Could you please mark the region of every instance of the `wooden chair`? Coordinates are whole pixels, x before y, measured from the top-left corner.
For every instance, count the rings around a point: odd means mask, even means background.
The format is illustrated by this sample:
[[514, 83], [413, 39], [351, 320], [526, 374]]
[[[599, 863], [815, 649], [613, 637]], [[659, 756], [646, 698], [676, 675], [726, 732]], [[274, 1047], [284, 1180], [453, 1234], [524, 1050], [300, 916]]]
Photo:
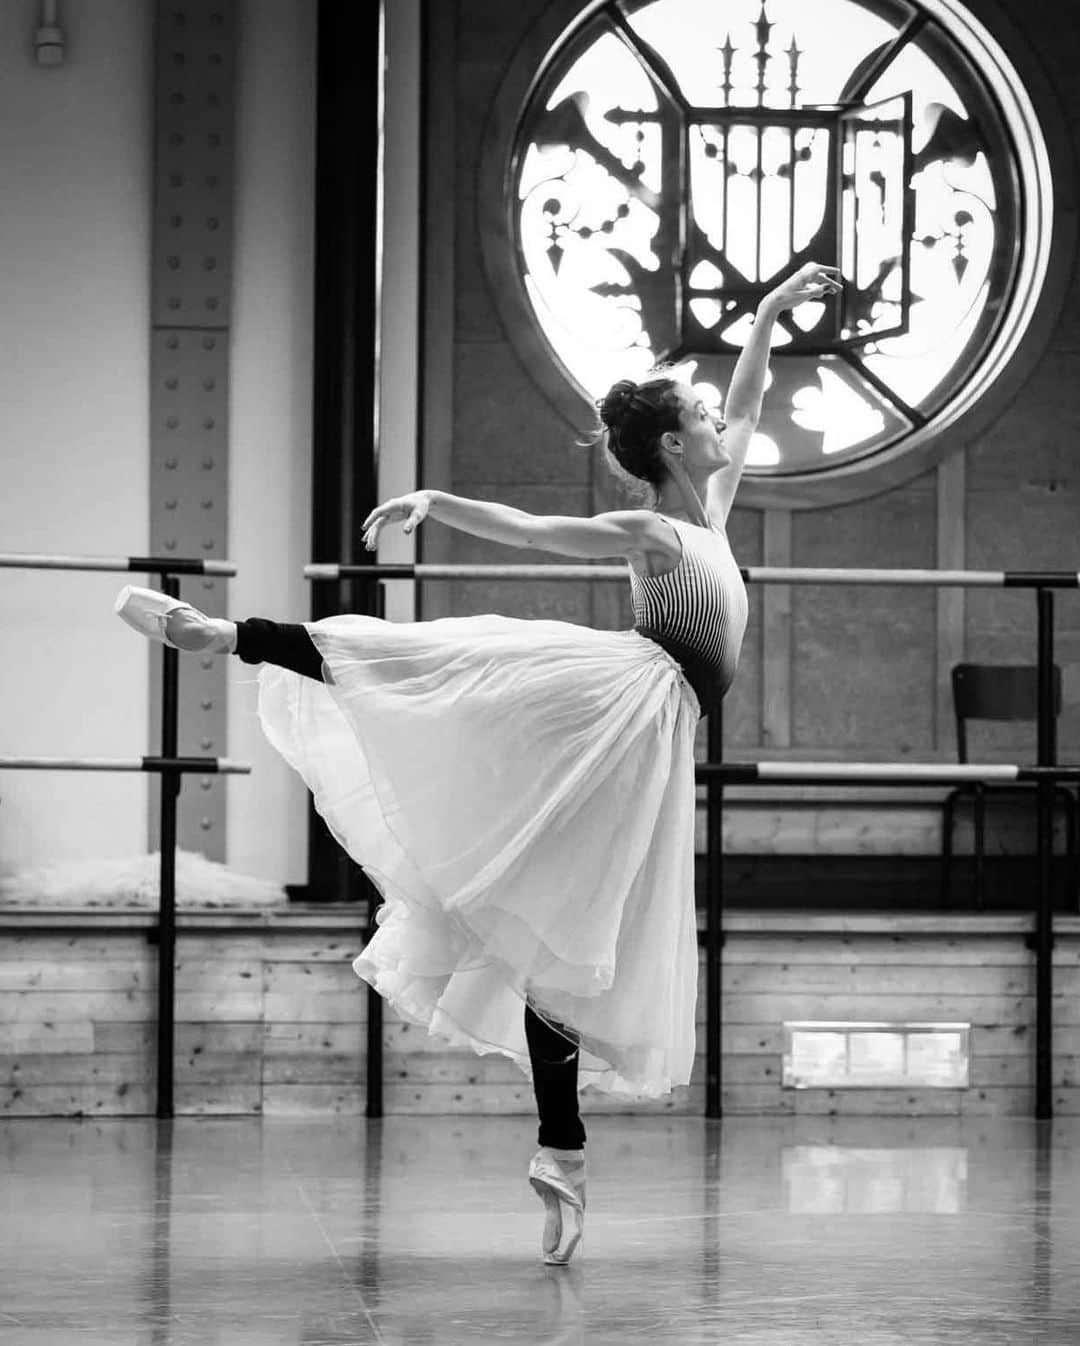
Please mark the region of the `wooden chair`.
[[[951, 676], [959, 763], [968, 762], [967, 724], [969, 720], [1008, 721], [1037, 721], [1037, 667], [962, 663], [952, 667]], [[969, 796], [973, 802], [976, 908], [984, 909], [985, 887], [985, 810], [987, 795], [1034, 798], [1035, 785], [1028, 783], [1002, 784], [974, 783], [958, 786], [945, 798], [943, 814], [942, 870], [941, 900], [947, 906], [951, 890], [952, 847], [956, 805]], [[1076, 893], [1077, 795], [1062, 785], [1054, 786], [1055, 807], [1060, 803], [1064, 809], [1071, 895]], [[1061, 668], [1053, 667], [1053, 712], [1055, 719], [1061, 714]]]

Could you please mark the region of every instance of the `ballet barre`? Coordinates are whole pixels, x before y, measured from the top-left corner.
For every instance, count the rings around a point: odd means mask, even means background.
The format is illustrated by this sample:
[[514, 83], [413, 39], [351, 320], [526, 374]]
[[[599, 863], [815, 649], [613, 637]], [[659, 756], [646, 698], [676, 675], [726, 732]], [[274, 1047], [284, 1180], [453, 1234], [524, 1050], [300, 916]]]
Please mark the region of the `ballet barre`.
[[[753, 566], [739, 568], [744, 582], [758, 584], [839, 585], [898, 585], [920, 587], [1022, 588], [1080, 589], [1080, 572], [941, 570], [909, 568], [821, 568]], [[352, 579], [442, 581], [477, 579], [491, 580], [626, 581], [626, 565], [592, 564], [448, 564], [437, 563], [373, 564], [310, 563], [304, 566], [304, 578], [318, 583]]]
[[165, 575], [207, 575], [227, 577], [237, 575], [236, 564], [221, 560], [190, 558], [172, 558], [129, 556], [86, 556], [21, 553], [0, 553], [0, 568], [25, 569], [54, 569], [93, 572], [115, 572]]
[[114, 772], [139, 772], [160, 773], [173, 772], [211, 774], [251, 774], [251, 765], [226, 758], [206, 757], [140, 757], [124, 758], [90, 757], [85, 758], [0, 756], [0, 770], [48, 770]]
[[777, 784], [898, 785], [954, 785], [960, 783], [998, 783], [1080, 781], [1080, 766], [1046, 766], [991, 763], [982, 764], [906, 763], [771, 760], [757, 763], [702, 763], [696, 767], [697, 778], [732, 785]]
[[[174, 1115], [175, 984], [177, 803], [184, 773], [250, 775], [250, 766], [231, 759], [183, 756], [178, 753], [179, 670], [177, 649], [163, 646], [161, 698], [161, 755], [124, 758], [0, 757], [0, 769], [124, 772], [143, 772], [161, 775], [160, 822], [160, 868], [158, 926], [153, 933], [158, 945], [157, 1117], [166, 1119]], [[128, 556], [88, 556], [30, 553], [0, 553], [0, 568], [12, 569], [139, 573], [159, 576], [163, 593], [179, 599], [181, 575], [236, 576], [237, 566], [226, 560], [205, 558]]]

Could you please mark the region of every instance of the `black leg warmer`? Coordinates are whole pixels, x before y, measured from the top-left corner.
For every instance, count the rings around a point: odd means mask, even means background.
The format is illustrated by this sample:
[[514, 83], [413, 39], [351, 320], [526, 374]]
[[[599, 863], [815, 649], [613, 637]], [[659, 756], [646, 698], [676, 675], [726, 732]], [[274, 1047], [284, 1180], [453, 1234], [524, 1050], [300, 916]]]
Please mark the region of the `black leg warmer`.
[[578, 1055], [576, 1035], [568, 1028], [558, 1033], [526, 1005], [525, 1014], [525, 1029], [533, 1075], [533, 1082], [540, 1122], [538, 1140], [539, 1145], [563, 1149], [580, 1149], [585, 1145], [586, 1133], [580, 1117], [578, 1095]]
[[266, 662], [286, 668], [317, 681], [322, 681], [322, 659], [303, 624], [282, 624], [262, 618], [254, 618], [237, 622], [237, 654], [242, 661], [251, 664]]

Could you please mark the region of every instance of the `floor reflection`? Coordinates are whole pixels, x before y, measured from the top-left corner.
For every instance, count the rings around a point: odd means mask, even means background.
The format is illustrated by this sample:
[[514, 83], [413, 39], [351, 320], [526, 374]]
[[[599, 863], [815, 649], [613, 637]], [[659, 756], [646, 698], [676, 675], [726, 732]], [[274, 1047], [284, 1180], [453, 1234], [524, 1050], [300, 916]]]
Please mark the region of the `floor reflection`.
[[871, 1149], [837, 1146], [795, 1146], [783, 1152], [783, 1172], [789, 1211], [796, 1214], [863, 1214], [924, 1213], [942, 1215], [960, 1214], [966, 1207], [968, 1153], [966, 1148], [950, 1147], [895, 1149]]
[[585, 1243], [570, 1269], [544, 1267], [539, 1254], [541, 1208], [524, 1180], [536, 1125], [528, 1118], [395, 1118], [367, 1125], [361, 1120], [24, 1121], [0, 1123], [0, 1339], [7, 1346], [89, 1343], [236, 1343], [281, 1344], [525, 1342], [547, 1346], [606, 1342], [807, 1344], [1076, 1346], [1080, 1320], [1080, 1120], [1049, 1123], [956, 1119], [733, 1118], [723, 1122], [643, 1116], [590, 1119], [589, 1212]]

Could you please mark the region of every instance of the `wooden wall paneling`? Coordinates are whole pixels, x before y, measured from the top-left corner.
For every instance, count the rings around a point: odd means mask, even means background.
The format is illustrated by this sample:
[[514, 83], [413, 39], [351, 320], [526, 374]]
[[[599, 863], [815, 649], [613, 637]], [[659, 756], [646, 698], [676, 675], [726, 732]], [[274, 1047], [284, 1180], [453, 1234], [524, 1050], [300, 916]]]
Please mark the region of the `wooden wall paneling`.
[[334, 938], [334, 952], [324, 948], [321, 956], [311, 956], [322, 942], [316, 934], [267, 939], [262, 967], [265, 1003], [261, 1066], [260, 1106], [265, 1115], [299, 1115], [323, 1113], [358, 1116], [364, 1109], [364, 1059], [368, 998], [367, 989], [350, 967], [362, 941], [349, 938]]
[[[732, 931], [725, 953], [723, 1108], [731, 1114], [802, 1115], [1031, 1115], [1034, 972], [1019, 924], [997, 917], [984, 927], [927, 917], [918, 922], [864, 918], [841, 925], [823, 916], [812, 930], [788, 919]], [[361, 1115], [364, 1107], [363, 1064], [366, 993], [349, 966], [358, 940], [335, 930], [266, 930], [208, 937], [181, 936], [176, 1070], [178, 1111], [191, 1114]], [[144, 929], [86, 937], [86, 948], [66, 934], [20, 932], [7, 936], [0, 980], [0, 1115], [150, 1115], [154, 1105], [154, 988], [141, 983], [150, 963]], [[784, 1020], [962, 1021], [972, 1023], [971, 1087], [967, 1090], [783, 1090], [781, 1080]], [[513, 1061], [452, 1049], [388, 1011], [385, 1026], [386, 1113], [533, 1115], [532, 1086]], [[1080, 1116], [1080, 933], [1063, 918], [1055, 954], [1055, 1111]], [[584, 1113], [700, 1114], [704, 1105], [705, 1003], [700, 993], [696, 1004], [697, 1050], [690, 1082], [663, 1099], [642, 1103], [583, 1093]]]
[[363, 1114], [365, 1094], [362, 1084], [325, 1083], [283, 1084], [266, 1083], [262, 1091], [262, 1112], [264, 1116], [298, 1116], [339, 1115], [358, 1116]]

